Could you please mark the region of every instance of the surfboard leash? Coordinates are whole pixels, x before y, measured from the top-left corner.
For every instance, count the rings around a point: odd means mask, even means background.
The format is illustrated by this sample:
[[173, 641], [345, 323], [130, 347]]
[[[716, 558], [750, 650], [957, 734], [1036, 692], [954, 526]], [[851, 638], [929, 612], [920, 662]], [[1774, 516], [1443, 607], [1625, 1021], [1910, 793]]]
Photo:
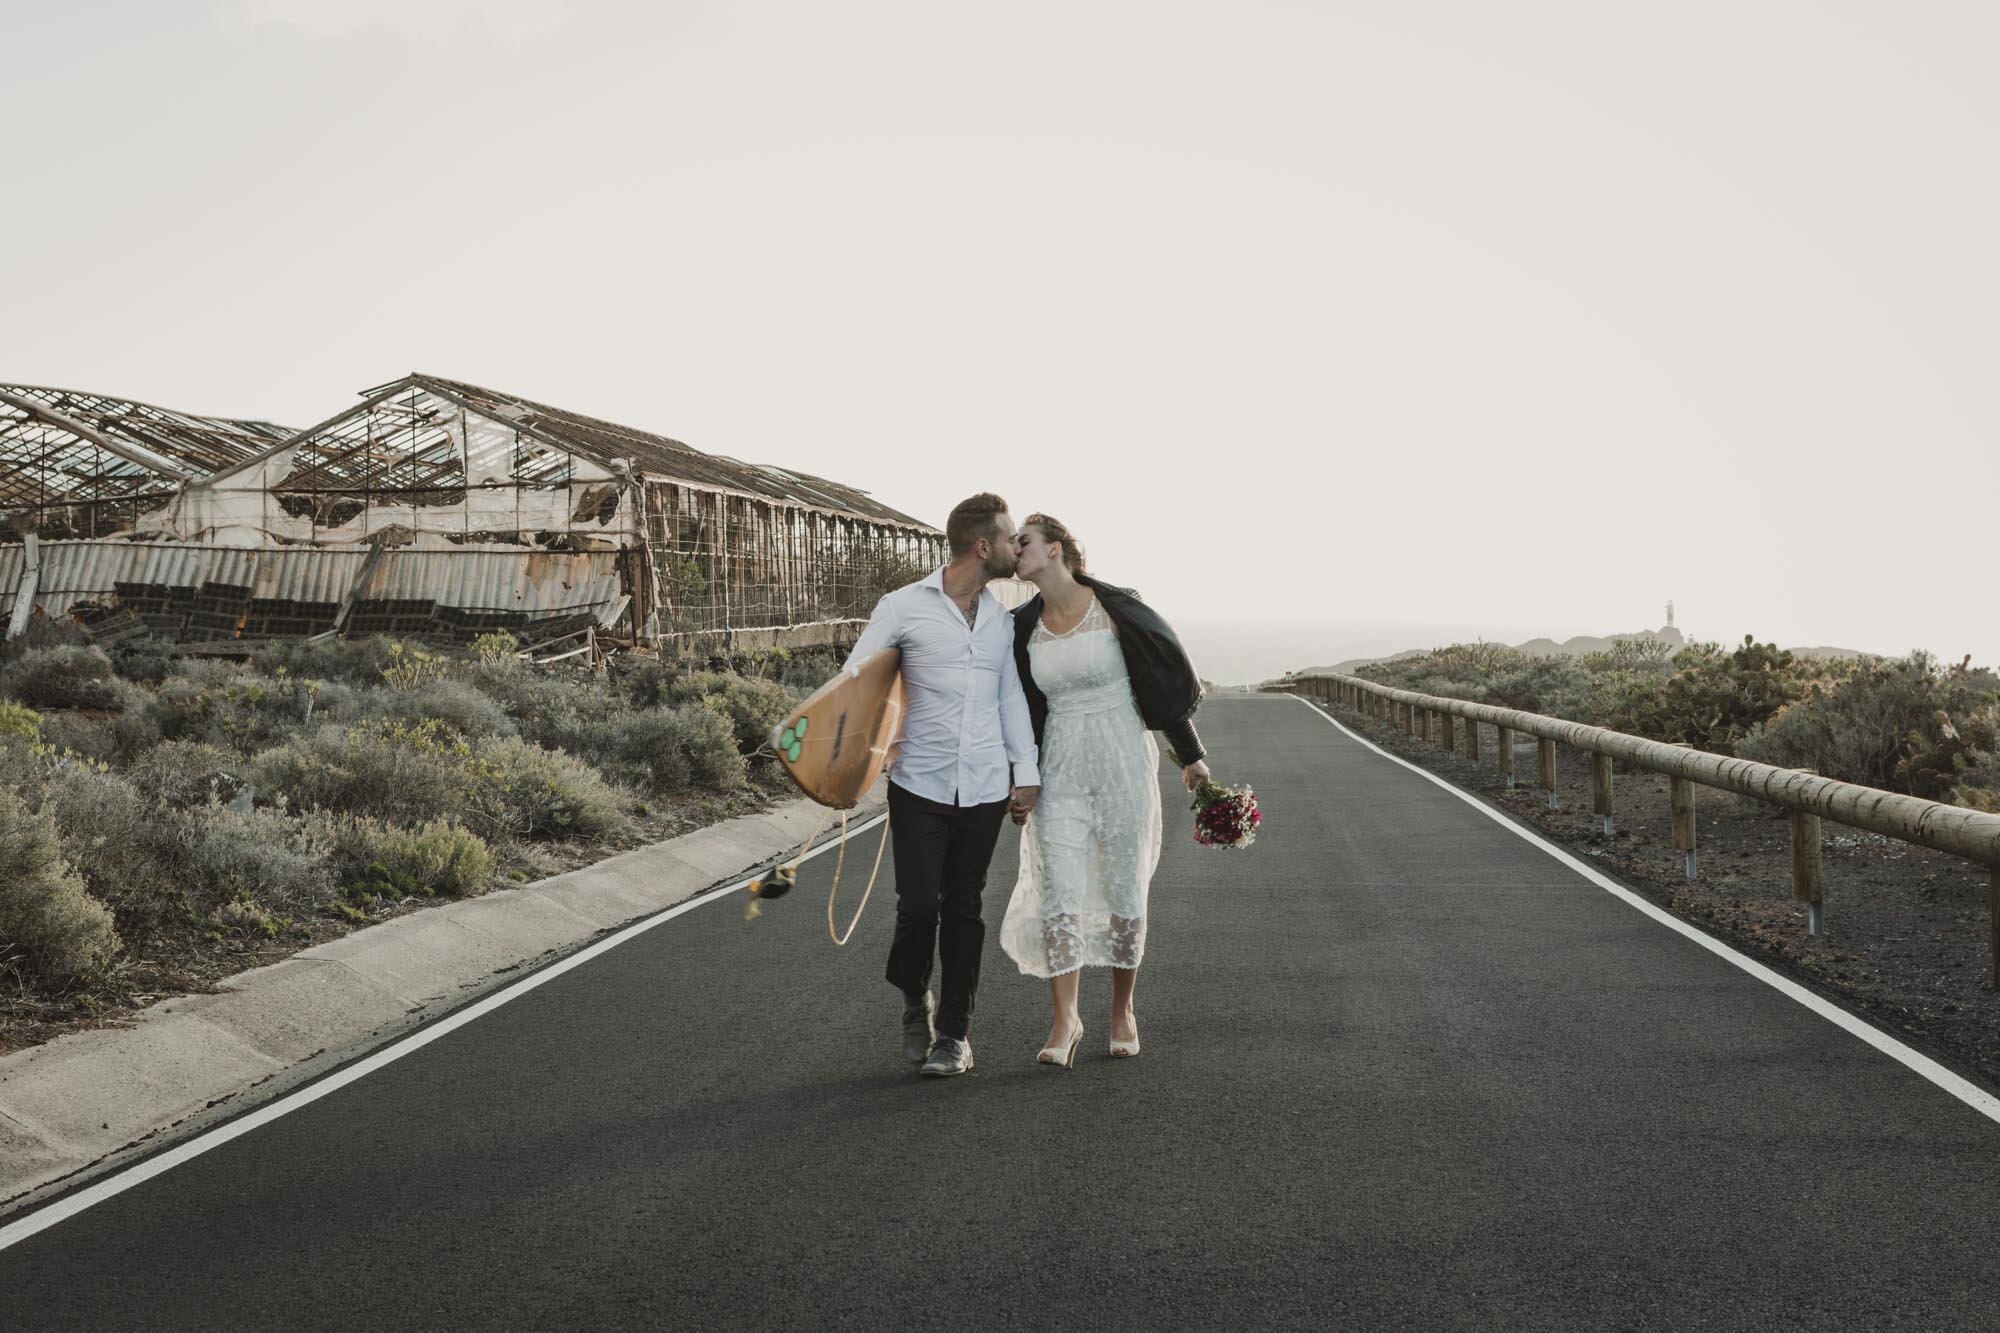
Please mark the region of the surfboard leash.
[[[744, 920], [753, 920], [761, 915], [761, 901], [785, 896], [796, 885], [797, 871], [805, 856], [812, 848], [833, 812], [832, 807], [826, 807], [812, 833], [791, 861], [777, 863], [752, 878], [748, 885], [749, 899], [744, 912]], [[827, 904], [827, 925], [829, 936], [836, 947], [843, 947], [852, 936], [872, 894], [889, 840], [889, 818], [884, 815], [882, 836], [863, 896], [845, 930], [837, 930], [835, 908], [844, 861], [848, 818], [847, 811], [842, 810], [835, 866]]]

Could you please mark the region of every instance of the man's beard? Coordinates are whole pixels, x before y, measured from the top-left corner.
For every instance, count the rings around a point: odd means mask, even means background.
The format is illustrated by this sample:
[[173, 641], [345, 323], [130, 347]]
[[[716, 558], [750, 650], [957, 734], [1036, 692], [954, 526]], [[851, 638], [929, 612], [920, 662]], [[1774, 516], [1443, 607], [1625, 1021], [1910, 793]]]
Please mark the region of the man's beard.
[[1011, 577], [1016, 570], [1016, 558], [1010, 553], [995, 552], [982, 563], [981, 572], [988, 579]]

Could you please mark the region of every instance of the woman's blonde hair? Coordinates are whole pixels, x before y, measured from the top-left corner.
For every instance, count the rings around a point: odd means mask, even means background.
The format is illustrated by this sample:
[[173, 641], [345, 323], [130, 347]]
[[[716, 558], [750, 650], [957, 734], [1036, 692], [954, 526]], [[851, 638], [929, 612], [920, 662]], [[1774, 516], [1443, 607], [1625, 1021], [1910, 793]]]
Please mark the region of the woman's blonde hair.
[[1058, 544], [1062, 547], [1064, 563], [1073, 576], [1086, 573], [1086, 562], [1083, 546], [1060, 520], [1046, 514], [1037, 513], [1029, 515], [1023, 522], [1021, 526], [1034, 528], [1040, 532], [1046, 542]]

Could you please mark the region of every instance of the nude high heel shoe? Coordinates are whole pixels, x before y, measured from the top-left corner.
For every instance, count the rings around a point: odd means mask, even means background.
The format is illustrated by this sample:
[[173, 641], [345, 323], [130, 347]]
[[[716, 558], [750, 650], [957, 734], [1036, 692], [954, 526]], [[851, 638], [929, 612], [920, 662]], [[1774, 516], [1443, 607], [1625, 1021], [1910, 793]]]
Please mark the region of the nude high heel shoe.
[[1114, 1037], [1109, 1044], [1109, 1054], [1114, 1057], [1125, 1058], [1133, 1057], [1140, 1053], [1140, 1042], [1136, 1034], [1136, 1019], [1135, 1022], [1135, 1036], [1127, 1042]]
[[1078, 1024], [1066, 1046], [1056, 1046], [1046, 1047], [1039, 1051], [1037, 1057], [1037, 1063], [1073, 1069], [1076, 1055], [1084, 1032], [1082, 1025]]

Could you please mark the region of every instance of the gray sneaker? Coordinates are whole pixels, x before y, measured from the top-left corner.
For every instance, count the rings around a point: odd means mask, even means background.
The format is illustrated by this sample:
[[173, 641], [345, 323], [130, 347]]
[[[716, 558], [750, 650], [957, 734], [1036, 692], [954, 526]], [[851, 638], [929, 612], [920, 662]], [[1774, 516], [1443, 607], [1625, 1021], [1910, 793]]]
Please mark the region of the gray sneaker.
[[919, 1071], [923, 1077], [948, 1077], [970, 1072], [974, 1067], [972, 1051], [968, 1040], [961, 1038], [939, 1037]]
[[935, 997], [927, 990], [920, 1005], [906, 1004], [903, 1011], [902, 1028], [903, 1051], [906, 1059], [913, 1063], [924, 1063], [935, 1038], [934, 1019], [936, 1004]]

